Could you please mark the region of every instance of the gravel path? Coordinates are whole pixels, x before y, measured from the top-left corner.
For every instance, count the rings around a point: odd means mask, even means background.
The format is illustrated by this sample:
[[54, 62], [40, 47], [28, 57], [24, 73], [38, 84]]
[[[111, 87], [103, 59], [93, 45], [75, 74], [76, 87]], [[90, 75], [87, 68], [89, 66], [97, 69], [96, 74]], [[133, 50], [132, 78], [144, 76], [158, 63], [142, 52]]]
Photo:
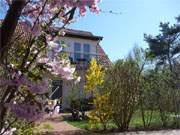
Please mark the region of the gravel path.
[[66, 122], [57, 122], [59, 123], [53, 122], [47, 122], [53, 127], [52, 131], [44, 131], [46, 132], [45, 135], [84, 135], [85, 133], [86, 132], [82, 130], [72, 126]]
[[49, 130], [47, 129], [43, 129], [44, 134], [42, 135], [88, 135], [90, 134], [86, 131], [82, 129], [77, 128], [71, 125], [64, 121], [60, 120], [60, 116], [56, 117], [50, 118], [45, 118], [47, 119], [42, 122], [45, 123], [51, 126], [54, 129]]

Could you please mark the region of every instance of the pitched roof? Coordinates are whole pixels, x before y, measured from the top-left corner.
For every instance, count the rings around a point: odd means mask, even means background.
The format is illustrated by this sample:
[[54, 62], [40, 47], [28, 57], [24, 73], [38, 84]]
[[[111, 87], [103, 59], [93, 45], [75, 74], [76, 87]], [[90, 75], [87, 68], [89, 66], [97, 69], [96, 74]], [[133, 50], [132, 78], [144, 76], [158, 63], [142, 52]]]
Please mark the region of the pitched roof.
[[[97, 36], [92, 34], [91, 32], [87, 31], [78, 30], [72, 29], [64, 29], [65, 35], [63, 36], [68, 37], [80, 38], [93, 40], [98, 41], [96, 40], [101, 40], [104, 38], [101, 36]], [[57, 31], [60, 29], [57, 27], [53, 27], [53, 30]]]
[[102, 47], [98, 44], [97, 47], [97, 51], [99, 55], [98, 61], [101, 65], [105, 66], [109, 67], [108, 66], [112, 65], [112, 63], [106, 54]]

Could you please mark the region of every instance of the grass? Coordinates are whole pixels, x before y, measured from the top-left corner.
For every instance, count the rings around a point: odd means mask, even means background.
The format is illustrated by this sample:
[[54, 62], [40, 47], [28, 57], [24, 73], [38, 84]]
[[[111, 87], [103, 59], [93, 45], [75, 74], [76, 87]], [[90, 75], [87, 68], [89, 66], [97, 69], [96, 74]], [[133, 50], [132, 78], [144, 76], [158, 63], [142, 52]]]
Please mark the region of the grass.
[[79, 121], [67, 120], [66, 120], [68, 123], [74, 126], [79, 128], [86, 129], [90, 126], [88, 122], [88, 120]]
[[[88, 130], [92, 129], [92, 128], [89, 123], [88, 120], [79, 121], [67, 120], [66, 120], [68, 123], [76, 127], [83, 129], [88, 129]], [[108, 129], [113, 129], [118, 127], [116, 126], [112, 121], [108, 123], [107, 126]], [[103, 128], [101, 124], [96, 124], [95, 129], [97, 129], [102, 130]]]
[[[135, 112], [131, 120], [130, 124], [130, 128], [135, 129], [143, 129], [143, 123], [141, 115], [139, 111]], [[79, 121], [75, 121], [67, 119], [66, 121], [70, 124], [76, 127], [84, 129], [91, 129], [90, 125], [88, 121], [88, 120]], [[149, 124], [152, 125], [148, 128], [151, 129], [152, 127], [152, 129], [160, 127], [162, 125], [159, 113], [158, 112], [154, 112], [152, 115], [151, 123]], [[107, 129], [117, 129], [117, 127], [113, 121], [110, 121], [107, 126]], [[98, 129], [103, 129], [102, 125], [101, 124], [97, 124], [95, 128]], [[169, 118], [169, 121], [173, 120], [171, 119], [173, 118]], [[148, 115], [147, 113], [146, 115]]]
[[52, 130], [53, 130], [53, 127], [48, 123], [44, 123], [42, 126], [43, 129]]
[[[132, 118], [130, 123], [130, 127], [143, 127], [143, 123], [142, 118], [140, 112], [141, 111], [136, 111], [138, 112], [135, 112]], [[152, 115], [151, 124], [154, 125], [153, 123], [160, 124], [161, 123], [159, 114], [157, 113], [159, 112], [154, 112]], [[149, 115], [147, 113], [146, 112], [145, 116]]]
[[52, 131], [54, 129], [50, 123], [46, 122], [45, 122], [41, 124], [40, 124], [38, 128], [43, 131], [43, 130]]

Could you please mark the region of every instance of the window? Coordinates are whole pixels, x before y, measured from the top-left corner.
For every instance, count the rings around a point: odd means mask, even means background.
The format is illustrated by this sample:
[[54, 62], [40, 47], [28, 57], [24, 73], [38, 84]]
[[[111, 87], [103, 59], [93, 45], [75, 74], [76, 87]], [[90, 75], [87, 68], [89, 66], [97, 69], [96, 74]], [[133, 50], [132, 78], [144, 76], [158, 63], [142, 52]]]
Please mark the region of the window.
[[74, 43], [74, 60], [80, 59], [81, 57], [81, 44], [79, 43]]
[[90, 45], [88, 44], [84, 44], [83, 49], [83, 54], [84, 52], [83, 58], [88, 61], [90, 60]]

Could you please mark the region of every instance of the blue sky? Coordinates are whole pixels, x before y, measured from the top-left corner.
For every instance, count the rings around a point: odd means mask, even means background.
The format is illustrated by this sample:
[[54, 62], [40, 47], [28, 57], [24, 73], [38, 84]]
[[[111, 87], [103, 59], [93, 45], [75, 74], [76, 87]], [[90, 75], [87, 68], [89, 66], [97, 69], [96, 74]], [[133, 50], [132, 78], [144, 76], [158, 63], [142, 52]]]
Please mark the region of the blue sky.
[[158, 28], [160, 22], [168, 22], [172, 23], [172, 24], [176, 22], [174, 18], [180, 14], [180, 0], [102, 0], [99, 6], [102, 10], [107, 11], [121, 12], [123, 13], [118, 15], [106, 13], [95, 14], [89, 13], [78, 21], [70, 25], [70, 28], [85, 30], [93, 32], [93, 34], [103, 36], [104, 38], [101, 44], [107, 54], [112, 61], [114, 61], [120, 58], [124, 58], [129, 52], [133, 47], [136, 43], [137, 44], [142, 47], [147, 47], [147, 45], [144, 41], [143, 35], [144, 33], [156, 35], [159, 31], [159, 26]]
[[[86, 16], [81, 18], [76, 22], [68, 26], [71, 28], [89, 31], [96, 35], [103, 36], [104, 38], [101, 44], [107, 54], [112, 61], [114, 61], [120, 58], [124, 58], [134, 46], [136, 44], [142, 47], [147, 47], [147, 45], [144, 41], [143, 35], [144, 33], [156, 35], [159, 31], [159, 26], [160, 21], [165, 22], [175, 23], [175, 19], [180, 13], [180, 0], [103, 0], [98, 6], [104, 11], [108, 11], [112, 10], [114, 12], [121, 13], [123, 14], [115, 14], [105, 13], [95, 14], [88, 12]], [[0, 9], [0, 18], [2, 18], [2, 9]]]

